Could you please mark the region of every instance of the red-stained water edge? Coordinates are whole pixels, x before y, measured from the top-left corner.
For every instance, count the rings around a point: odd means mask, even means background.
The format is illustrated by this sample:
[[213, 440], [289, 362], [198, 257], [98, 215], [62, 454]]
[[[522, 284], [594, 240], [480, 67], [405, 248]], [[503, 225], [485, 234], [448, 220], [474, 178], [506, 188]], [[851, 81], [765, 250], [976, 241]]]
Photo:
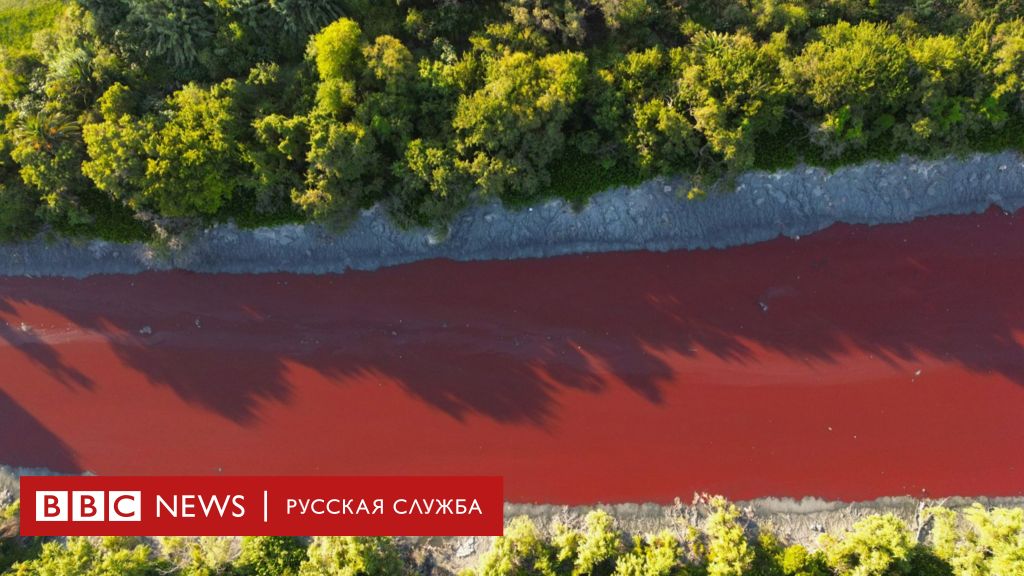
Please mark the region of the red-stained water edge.
[[872, 228], [839, 226], [809, 237], [717, 251], [607, 254], [505, 262], [428, 262], [339, 276], [147, 274], [69, 279], [0, 278], [0, 463], [107, 474], [497, 474], [505, 476], [507, 500], [567, 503], [688, 500], [693, 491], [709, 491], [740, 499], [762, 496], [813, 496], [849, 500], [891, 495], [1018, 495], [1024, 493], [1024, 219], [993, 212]]

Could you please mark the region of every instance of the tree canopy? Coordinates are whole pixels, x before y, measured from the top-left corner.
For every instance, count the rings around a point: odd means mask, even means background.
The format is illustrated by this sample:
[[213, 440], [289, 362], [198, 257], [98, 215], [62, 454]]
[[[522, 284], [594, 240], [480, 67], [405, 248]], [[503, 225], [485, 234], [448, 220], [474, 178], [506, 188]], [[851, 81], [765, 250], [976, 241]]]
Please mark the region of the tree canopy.
[[686, 2], [663, 0], [489, 0], [478, 2], [327, 0], [74, 0], [49, 24], [0, 46], [0, 239], [24, 238], [42, 228], [119, 240], [144, 239], [156, 225], [188, 226], [233, 219], [245, 225], [312, 219], [341, 227], [362, 210], [380, 204], [400, 226], [445, 226], [463, 207], [478, 199], [495, 199], [518, 206], [557, 194], [579, 201], [604, 188], [650, 176], [688, 172], [704, 183], [747, 169], [782, 167], [799, 161], [829, 165], [911, 153], [927, 155], [1021, 147], [1024, 130], [1024, 9], [1011, 2], [902, 2], [867, 0], [773, 0]]

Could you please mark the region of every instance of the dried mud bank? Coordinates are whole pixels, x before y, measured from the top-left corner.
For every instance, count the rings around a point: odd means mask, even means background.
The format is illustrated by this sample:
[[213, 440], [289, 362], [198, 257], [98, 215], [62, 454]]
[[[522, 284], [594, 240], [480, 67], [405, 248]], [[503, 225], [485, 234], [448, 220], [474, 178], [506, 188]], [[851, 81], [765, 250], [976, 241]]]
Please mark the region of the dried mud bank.
[[428, 230], [401, 231], [392, 226], [380, 208], [367, 211], [344, 233], [337, 236], [316, 225], [293, 225], [244, 231], [228, 224], [204, 230], [173, 248], [157, 250], [143, 244], [123, 245], [104, 242], [37, 241], [0, 248], [0, 275], [85, 276], [108, 273], [130, 273], [177, 268], [199, 272], [259, 273], [265, 272], [334, 273], [350, 269], [367, 270], [432, 258], [463, 260], [507, 259], [642, 249], [657, 251], [724, 247], [759, 242], [783, 235], [793, 237], [815, 232], [837, 222], [868, 225], [903, 222], [931, 215], [978, 213], [995, 204], [1012, 213], [1024, 205], [1024, 157], [1014, 152], [927, 161], [907, 158], [891, 163], [869, 163], [829, 172], [818, 168], [801, 167], [772, 173], [750, 172], [736, 179], [735, 190], [698, 201], [682, 200], [682, 192], [690, 187], [685, 179], [655, 179], [637, 187], [616, 189], [597, 195], [580, 211], [561, 201], [552, 201], [520, 211], [511, 211], [494, 204], [477, 205], [459, 216], [443, 239]]

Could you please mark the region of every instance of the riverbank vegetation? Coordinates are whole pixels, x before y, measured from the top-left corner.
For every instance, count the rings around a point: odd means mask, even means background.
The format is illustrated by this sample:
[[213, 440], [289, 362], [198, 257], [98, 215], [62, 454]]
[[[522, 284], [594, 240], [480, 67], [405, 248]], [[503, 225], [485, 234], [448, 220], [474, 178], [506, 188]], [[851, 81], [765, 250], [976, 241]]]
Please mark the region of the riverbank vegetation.
[[44, 229], [60, 234], [126, 241], [151, 237], [155, 224], [172, 228], [232, 219], [249, 226], [312, 219], [341, 228], [362, 209], [380, 203], [401, 226], [442, 226], [469, 203], [483, 196], [518, 207], [552, 195], [580, 202], [598, 190], [659, 175], [687, 172], [702, 186], [752, 168], [778, 168], [800, 161], [830, 166], [907, 153], [929, 155], [1022, 147], [1024, 132], [1024, 4], [994, 0], [937, 0], [909, 3], [892, 0], [486, 0], [293, 0], [269, 3], [256, 0], [0, 0], [0, 240], [24, 238]]
[[[940, 506], [921, 510], [917, 533], [892, 514], [864, 516], [841, 534], [822, 534], [813, 550], [798, 544], [788, 544], [752, 523], [746, 513], [718, 496], [696, 503], [702, 510], [702, 520], [694, 524], [680, 522], [678, 528], [647, 535], [622, 534], [611, 515], [597, 509], [588, 514], [579, 526], [570, 527], [556, 522], [552, 527], [539, 527], [526, 516], [510, 520], [503, 537], [497, 538], [472, 569], [464, 571], [461, 576], [582, 576], [586, 575], [643, 576], [1006, 576], [1024, 573], [1024, 509], [971, 507], [958, 512]], [[94, 576], [150, 575], [321, 576], [388, 576], [422, 573], [411, 559], [414, 552], [388, 538], [336, 537], [296, 538], [274, 537], [226, 538], [73, 538], [46, 542], [9, 535], [0, 542], [0, 574], [23, 576], [70, 574]]]

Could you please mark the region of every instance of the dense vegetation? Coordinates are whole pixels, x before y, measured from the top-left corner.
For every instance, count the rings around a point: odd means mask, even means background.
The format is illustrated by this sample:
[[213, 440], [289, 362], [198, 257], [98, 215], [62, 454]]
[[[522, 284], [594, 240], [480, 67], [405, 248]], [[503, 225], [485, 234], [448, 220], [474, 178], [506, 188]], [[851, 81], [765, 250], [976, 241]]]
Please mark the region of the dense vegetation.
[[[905, 523], [891, 514], [869, 516], [857, 521], [845, 534], [821, 536], [818, 548], [812, 551], [798, 544], [786, 545], [776, 537], [751, 525], [742, 511], [719, 497], [703, 500], [704, 520], [697, 526], [681, 524], [679, 529], [629, 538], [620, 532], [611, 516], [601, 511], [592, 511], [578, 529], [559, 524], [544, 532], [526, 517], [514, 518], [475, 567], [463, 576], [856, 576], [1015, 576], [1024, 573], [1024, 509], [970, 507], [959, 513], [940, 507], [923, 510], [924, 541], [920, 543]], [[159, 538], [154, 541], [132, 538], [67, 538], [66, 542], [8, 539], [0, 540], [0, 573], [21, 576], [75, 575], [90, 576], [199, 575], [270, 576], [387, 576], [417, 573], [406, 551], [389, 538], [343, 537], [290, 538], [282, 537], [213, 538]]]
[[62, 9], [62, 4], [60, 0], [0, 0], [0, 38], [4, 39], [2, 43], [5, 47], [25, 48], [31, 45], [32, 34], [36, 31], [50, 26]]
[[24, 31], [38, 25], [58, 3], [0, 0], [0, 21], [5, 29], [0, 67], [0, 239], [20, 239], [45, 227], [58, 232], [126, 240], [147, 237], [154, 223], [172, 227], [232, 218], [245, 225], [311, 218], [341, 226], [362, 209], [379, 203], [403, 226], [442, 225], [474, 198], [485, 195], [517, 206], [553, 194], [579, 201], [602, 187], [685, 170], [705, 183], [753, 167], [780, 167], [801, 160], [828, 165], [902, 153], [931, 154], [1020, 146], [1024, 137], [1024, 3], [1003, 0], [352, 0], [77, 0], [28, 43]]

